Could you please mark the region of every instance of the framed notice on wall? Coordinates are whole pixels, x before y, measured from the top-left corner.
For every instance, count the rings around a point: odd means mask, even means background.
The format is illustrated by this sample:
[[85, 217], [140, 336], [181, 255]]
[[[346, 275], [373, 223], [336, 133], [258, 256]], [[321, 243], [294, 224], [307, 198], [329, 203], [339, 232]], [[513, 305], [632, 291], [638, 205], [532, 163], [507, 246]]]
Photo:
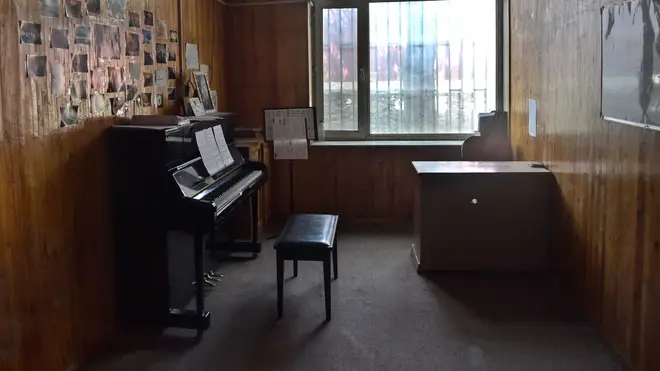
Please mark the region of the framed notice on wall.
[[300, 118], [305, 124], [307, 140], [318, 140], [318, 133], [316, 119], [316, 111], [314, 107], [304, 107], [300, 108], [264, 109], [264, 137], [266, 141], [273, 141], [273, 126], [283, 120], [289, 120], [289, 118]]
[[630, 0], [601, 8], [602, 77], [601, 94], [601, 115], [605, 120], [652, 129], [660, 130], [660, 55], [655, 46], [660, 33], [660, 25], [657, 20], [660, 15], [660, 4], [654, 1]]

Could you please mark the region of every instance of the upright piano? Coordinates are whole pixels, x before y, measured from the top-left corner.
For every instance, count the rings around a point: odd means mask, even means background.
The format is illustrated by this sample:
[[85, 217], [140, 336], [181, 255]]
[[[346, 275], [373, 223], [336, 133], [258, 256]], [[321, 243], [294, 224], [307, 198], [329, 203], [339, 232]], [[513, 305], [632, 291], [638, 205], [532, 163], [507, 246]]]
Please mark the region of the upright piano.
[[[205, 246], [239, 206], [250, 202], [252, 241], [229, 241], [214, 247], [231, 252], [249, 252], [255, 257], [261, 250], [258, 233], [258, 191], [266, 181], [268, 171], [262, 163], [245, 160], [235, 146], [232, 114], [221, 114], [198, 122], [193, 118], [182, 123], [158, 124], [158, 118], [127, 121], [109, 128], [109, 146], [110, 178], [115, 250], [116, 297], [119, 319], [127, 324], [158, 328], [177, 327], [196, 329], [199, 337], [210, 325], [210, 313], [204, 310], [204, 273], [209, 261], [205, 261], [206, 250]], [[224, 140], [226, 156], [213, 166], [206, 166], [215, 159], [200, 154], [199, 138], [209, 139], [209, 132], [211, 139], [215, 138], [220, 148]], [[195, 310], [185, 310], [185, 302], [173, 303], [171, 286], [188, 287], [195, 297]], [[173, 255], [173, 241], [173, 232], [184, 233], [191, 236], [192, 243], [182, 248], [190, 253], [190, 260]], [[179, 268], [188, 269], [195, 282], [181, 282], [180, 276], [172, 272]]]

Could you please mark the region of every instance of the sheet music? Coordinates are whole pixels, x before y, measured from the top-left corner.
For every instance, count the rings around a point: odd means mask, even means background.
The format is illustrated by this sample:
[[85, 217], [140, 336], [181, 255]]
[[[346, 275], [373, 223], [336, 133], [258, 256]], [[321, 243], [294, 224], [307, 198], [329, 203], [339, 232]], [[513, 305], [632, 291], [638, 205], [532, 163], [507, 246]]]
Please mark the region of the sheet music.
[[273, 127], [274, 159], [308, 159], [308, 153], [306, 133], [305, 117], [294, 116], [283, 119], [276, 120]]
[[314, 114], [314, 109], [311, 107], [307, 108], [300, 108], [288, 109], [288, 117], [301, 117], [305, 118], [306, 122], [306, 127], [307, 139], [313, 140], [318, 139], [317, 137], [315, 121]]
[[265, 110], [265, 120], [264, 124], [265, 128], [265, 140], [269, 141], [273, 141], [273, 127], [276, 125], [281, 125], [283, 121], [287, 115], [287, 109], [274, 109], [272, 110]]
[[196, 142], [203, 162], [207, 170], [210, 175], [217, 173], [225, 167], [224, 161], [215, 139], [212, 129], [208, 128], [206, 129], [195, 132]]
[[213, 131], [218, 149], [219, 149], [221, 157], [225, 167], [232, 165], [234, 161], [233, 157], [228, 147], [221, 124], [213, 127]]

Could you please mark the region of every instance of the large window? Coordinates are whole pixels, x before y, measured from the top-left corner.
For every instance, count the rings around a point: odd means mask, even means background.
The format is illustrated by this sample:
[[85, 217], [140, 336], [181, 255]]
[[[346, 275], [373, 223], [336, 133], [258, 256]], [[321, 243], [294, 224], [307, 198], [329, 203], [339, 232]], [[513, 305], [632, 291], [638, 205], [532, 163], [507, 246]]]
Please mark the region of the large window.
[[497, 54], [497, 0], [453, 0], [367, 3], [357, 0], [319, 0], [314, 7], [314, 101], [328, 138], [429, 137], [464, 137], [477, 131], [478, 114], [496, 109], [498, 100], [496, 85], [498, 71]]

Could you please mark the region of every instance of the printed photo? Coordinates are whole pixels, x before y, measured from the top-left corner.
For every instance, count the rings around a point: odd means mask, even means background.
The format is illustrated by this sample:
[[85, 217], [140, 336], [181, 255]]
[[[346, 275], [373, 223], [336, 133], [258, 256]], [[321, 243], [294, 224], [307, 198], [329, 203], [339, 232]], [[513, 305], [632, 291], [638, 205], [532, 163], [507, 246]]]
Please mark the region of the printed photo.
[[159, 39], [167, 39], [168, 37], [168, 31], [167, 22], [165, 21], [160, 21], [159, 19], [156, 29], [156, 37]]
[[169, 39], [171, 43], [178, 43], [178, 32], [175, 30], [170, 30], [169, 33]]
[[107, 72], [106, 68], [102, 67], [98, 67], [92, 71], [92, 90], [103, 93], [107, 92], [108, 88], [108, 81]]
[[73, 106], [68, 104], [60, 107], [61, 121], [61, 127], [76, 125], [78, 122], [78, 106]]
[[142, 105], [142, 107], [149, 107], [153, 104], [151, 102], [152, 96], [152, 94], [150, 93], [142, 93], [140, 98]]
[[126, 88], [126, 99], [127, 101], [131, 101], [135, 100], [138, 96], [138, 89], [137, 85], [127, 85]]
[[68, 29], [62, 29], [52, 28], [50, 38], [50, 47], [56, 49], [69, 49]]
[[114, 19], [121, 20], [125, 20], [125, 12], [126, 0], [108, 0], [108, 12], [109, 17]]
[[21, 21], [19, 24], [20, 32], [20, 44], [35, 44], [39, 45], [42, 44], [41, 31], [41, 24], [35, 23], [25, 22]]
[[64, 67], [63, 63], [55, 62], [51, 62], [51, 94], [58, 96], [62, 96], [66, 94], [66, 90], [65, 77]]
[[108, 92], [124, 92], [126, 87], [125, 83], [125, 79], [124, 72], [123, 68], [117, 67], [108, 67], [108, 75], [109, 79], [108, 88]]
[[88, 15], [96, 16], [100, 15], [101, 9], [101, 0], [87, 0], [87, 5], [86, 7]]
[[41, 4], [42, 16], [46, 17], [55, 18], [60, 18], [60, 0], [40, 0]]
[[193, 73], [194, 77], [197, 94], [205, 110], [213, 110], [213, 103], [211, 98], [209, 84], [208, 85], [207, 75], [203, 73]]
[[176, 50], [174, 48], [170, 48], [168, 52], [169, 57], [168, 58], [169, 61], [175, 62], [176, 60]]
[[112, 114], [118, 116], [124, 115], [125, 111], [125, 103], [124, 98], [120, 97], [115, 97], [117, 98], [110, 98], [110, 102], [112, 110]]
[[27, 55], [27, 63], [26, 68], [28, 77], [32, 78], [33, 77], [45, 77], [47, 73], [46, 68], [47, 60], [46, 56], [36, 55]]
[[165, 88], [167, 85], [167, 70], [165, 69], [157, 69], [155, 72], [155, 83], [157, 88]]
[[213, 102], [214, 110], [214, 112], [217, 112], [218, 107], [217, 106], [217, 91], [215, 90], [211, 90], [210, 92], [211, 98]]
[[155, 85], [153, 73], [151, 72], [144, 72], [144, 87], [152, 87]]
[[97, 58], [114, 59], [121, 59], [120, 36], [120, 32], [119, 27], [105, 25], [99, 24], [95, 24], [94, 28], [95, 38], [95, 49]]
[[168, 67], [168, 79], [171, 80], [176, 80], [176, 67]]
[[168, 58], [167, 51], [167, 44], [160, 43], [156, 43], [156, 63], [162, 64], [167, 63], [167, 56]]
[[154, 64], [153, 53], [148, 51], [144, 51], [144, 65], [147, 66], [153, 66]]
[[129, 63], [129, 73], [131, 80], [139, 80], [140, 76], [141, 69], [141, 65], [138, 63]]
[[65, 6], [66, 16], [69, 18], [80, 19], [82, 18], [82, 5], [81, 0], [64, 0], [65, 2]]
[[159, 94], [154, 94], [154, 103], [157, 109], [158, 108], [162, 108], [164, 103], [163, 100], [163, 94], [157, 93]]
[[144, 11], [144, 24], [148, 26], [154, 26], [154, 20], [153, 13], [148, 11]]
[[168, 101], [176, 101], [176, 89], [172, 88], [168, 89]]
[[140, 27], [140, 13], [131, 11], [129, 11], [129, 27], [133, 27], [138, 28]]
[[80, 99], [78, 100], [88, 99], [87, 84], [87, 80], [76, 80], [71, 82], [71, 95], [73, 99]]
[[139, 34], [131, 32], [126, 32], [126, 56], [130, 56], [137, 57], [140, 55], [140, 45]]
[[89, 72], [88, 61], [88, 55], [86, 54], [73, 54], [72, 57], [72, 72], [77, 73], [87, 73]]
[[93, 94], [91, 97], [91, 103], [90, 101], [91, 111], [92, 115], [97, 116], [104, 116], [108, 115], [110, 110], [109, 111], [107, 101], [102, 94]]
[[143, 39], [143, 44], [152, 44], [152, 30], [142, 29]]
[[76, 25], [74, 33], [75, 33], [75, 39], [74, 43], [77, 44], [91, 45], [90, 36], [90, 31], [91, 31], [90, 27], [81, 25]]

